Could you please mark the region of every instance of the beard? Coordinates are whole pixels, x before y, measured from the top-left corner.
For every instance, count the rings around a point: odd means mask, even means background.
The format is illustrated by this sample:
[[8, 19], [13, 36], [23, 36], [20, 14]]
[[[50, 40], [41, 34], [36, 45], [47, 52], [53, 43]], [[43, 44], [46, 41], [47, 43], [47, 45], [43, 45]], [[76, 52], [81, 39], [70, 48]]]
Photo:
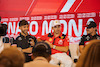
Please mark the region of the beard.
[[54, 33], [58, 34], [62, 31], [58, 30]]
[[24, 33], [26, 36], [28, 33], [28, 31], [24, 30], [21, 32]]

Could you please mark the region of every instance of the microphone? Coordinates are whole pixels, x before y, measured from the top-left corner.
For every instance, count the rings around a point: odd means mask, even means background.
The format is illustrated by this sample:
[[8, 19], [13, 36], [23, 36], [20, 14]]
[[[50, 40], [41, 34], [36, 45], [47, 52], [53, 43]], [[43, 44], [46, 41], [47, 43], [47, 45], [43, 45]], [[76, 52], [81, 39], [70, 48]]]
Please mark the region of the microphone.
[[9, 38], [8, 37], [4, 37], [3, 39], [3, 43], [9, 43]]
[[28, 41], [29, 47], [31, 47], [31, 43], [30, 45], [31, 40]]
[[13, 44], [14, 40], [14, 38], [12, 37], [10, 37], [10, 43]]

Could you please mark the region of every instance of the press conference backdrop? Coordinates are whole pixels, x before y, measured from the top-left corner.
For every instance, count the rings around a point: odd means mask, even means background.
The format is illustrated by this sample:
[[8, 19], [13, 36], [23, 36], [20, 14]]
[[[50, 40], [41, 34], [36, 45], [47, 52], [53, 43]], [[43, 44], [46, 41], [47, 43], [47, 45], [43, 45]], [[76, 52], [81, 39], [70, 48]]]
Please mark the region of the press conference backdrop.
[[60, 20], [62, 25], [62, 29], [61, 29], [63, 33], [67, 35], [70, 39], [69, 38], [70, 43], [77, 43], [78, 45], [81, 36], [84, 34], [86, 34], [86, 28], [82, 26], [86, 25], [87, 22], [91, 20], [95, 21], [97, 23], [97, 27], [98, 29], [97, 33], [100, 34], [100, 4], [100, 0], [0, 0], [0, 15], [2, 18], [1, 23], [4, 23], [8, 25], [8, 29], [7, 34], [6, 36], [11, 37], [17, 37], [20, 32], [18, 24], [20, 20], [25, 19], [30, 23], [29, 28], [29, 34], [32, 35], [36, 36], [37, 38], [50, 32], [52, 32], [51, 27], [51, 22], [56, 19]]

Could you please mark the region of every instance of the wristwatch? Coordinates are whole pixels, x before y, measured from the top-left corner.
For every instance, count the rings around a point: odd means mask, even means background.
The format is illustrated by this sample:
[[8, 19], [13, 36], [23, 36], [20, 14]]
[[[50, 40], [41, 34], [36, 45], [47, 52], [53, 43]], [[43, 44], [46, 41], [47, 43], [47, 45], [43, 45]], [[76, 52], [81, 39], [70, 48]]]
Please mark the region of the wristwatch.
[[56, 47], [56, 45], [53, 45], [53, 49], [57, 48]]

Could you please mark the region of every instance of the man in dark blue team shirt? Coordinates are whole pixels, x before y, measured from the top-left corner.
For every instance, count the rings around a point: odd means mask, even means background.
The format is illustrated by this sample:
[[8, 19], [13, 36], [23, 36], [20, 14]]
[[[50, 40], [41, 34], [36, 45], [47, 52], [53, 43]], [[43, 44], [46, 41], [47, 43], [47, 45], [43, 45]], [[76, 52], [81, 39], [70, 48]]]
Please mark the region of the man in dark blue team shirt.
[[82, 53], [82, 52], [84, 48], [87, 44], [87, 42], [88, 44], [90, 40], [99, 39], [100, 41], [100, 36], [96, 33], [97, 31], [97, 26], [95, 22], [93, 21], [89, 21], [85, 27], [87, 28], [86, 31], [87, 31], [87, 35], [83, 35], [81, 38], [80, 42], [79, 43], [79, 49], [81, 53]]
[[35, 45], [37, 41], [35, 37], [28, 34], [29, 26], [28, 22], [25, 20], [21, 20], [19, 23], [19, 27], [21, 31], [20, 35], [15, 39], [17, 40], [14, 40], [13, 44], [17, 44], [18, 45], [16, 46], [21, 48], [23, 53], [24, 53], [25, 57], [25, 61], [28, 62], [32, 60], [30, 54], [32, 53], [32, 49], [34, 45]]

